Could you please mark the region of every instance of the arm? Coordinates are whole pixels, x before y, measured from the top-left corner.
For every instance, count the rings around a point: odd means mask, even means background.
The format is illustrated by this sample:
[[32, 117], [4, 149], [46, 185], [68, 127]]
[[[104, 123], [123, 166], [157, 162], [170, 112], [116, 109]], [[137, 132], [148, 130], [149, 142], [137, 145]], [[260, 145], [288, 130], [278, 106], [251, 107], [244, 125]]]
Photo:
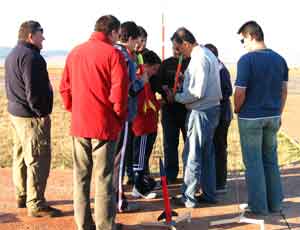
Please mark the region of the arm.
[[156, 83], [155, 91], [159, 93], [162, 97], [165, 102], [169, 101], [168, 100], [167, 95], [168, 86], [165, 79], [167, 72], [166, 74], [167, 68], [166, 70], [167, 64], [167, 62], [163, 61], [159, 68], [157, 75], [155, 79]]
[[234, 103], [234, 112], [236, 113], [240, 113], [242, 107], [245, 102], [246, 96], [246, 92], [248, 84], [248, 80], [249, 82], [251, 72], [250, 67], [249, 61], [247, 57], [248, 56], [244, 56], [238, 61], [237, 68], [237, 76], [235, 84]]
[[202, 56], [200, 60], [196, 59], [197, 63], [191, 61], [189, 65], [189, 68], [185, 71], [184, 75], [183, 89], [181, 93], [176, 93], [175, 98], [176, 101], [183, 104], [187, 104], [192, 103], [200, 99], [204, 96], [207, 85], [207, 78], [209, 66], [209, 64], [206, 59]]
[[285, 106], [287, 98], [288, 88], [287, 90], [288, 84], [288, 78], [289, 78], [288, 74], [289, 70], [286, 62], [285, 61], [284, 66], [283, 79], [282, 88], [281, 105], [281, 114], [283, 113]]
[[246, 88], [238, 87], [236, 87], [234, 95], [234, 111], [235, 113], [239, 113], [243, 104], [244, 104], [246, 95]]
[[220, 73], [221, 87], [222, 92], [223, 100], [229, 99], [230, 96], [232, 96], [233, 90], [232, 91], [232, 86], [230, 78], [230, 74], [226, 67], [225, 66], [221, 69]]
[[116, 114], [121, 120], [125, 120], [127, 115], [128, 92], [129, 82], [128, 72], [124, 58], [123, 59], [122, 54], [116, 51], [112, 54], [111, 63], [110, 62], [111, 68], [111, 87], [110, 92], [109, 99], [113, 105], [113, 109]]
[[30, 108], [36, 115], [40, 117], [45, 115], [51, 112], [53, 100], [53, 92], [49, 80], [46, 63], [42, 58], [34, 55], [27, 55], [23, 63], [24, 67], [23, 78], [25, 86], [26, 99]]
[[142, 79], [137, 79], [133, 80], [130, 84], [129, 89], [129, 96], [132, 97], [136, 97], [140, 92], [143, 88], [146, 81], [145, 81]]
[[69, 65], [68, 60], [67, 60], [64, 68], [59, 90], [65, 107], [65, 109], [71, 112], [72, 108], [72, 97], [71, 80], [70, 71], [68, 65]]
[[288, 90], [287, 89], [287, 82], [283, 82], [282, 89], [281, 104], [281, 114], [283, 113], [286, 102]]
[[129, 89], [129, 96], [132, 97], [136, 97], [140, 92], [143, 88], [145, 83], [148, 79], [144, 76], [140, 79], [137, 79], [136, 74], [136, 69], [135, 64], [132, 60], [128, 59], [127, 62], [128, 72], [130, 80]]

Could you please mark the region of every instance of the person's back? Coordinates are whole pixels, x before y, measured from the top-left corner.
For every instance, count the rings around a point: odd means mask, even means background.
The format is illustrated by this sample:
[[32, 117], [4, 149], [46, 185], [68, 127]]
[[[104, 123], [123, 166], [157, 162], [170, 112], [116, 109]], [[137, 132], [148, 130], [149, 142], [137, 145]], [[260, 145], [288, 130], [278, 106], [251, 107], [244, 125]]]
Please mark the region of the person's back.
[[277, 53], [270, 49], [262, 49], [247, 53], [240, 59], [238, 65], [239, 65], [238, 74], [242, 79], [236, 83], [239, 84], [243, 84], [243, 81], [247, 81], [247, 96], [244, 104], [239, 114], [239, 118], [254, 118], [263, 117], [280, 116], [282, 90], [281, 92], [283, 82], [287, 80], [285, 78], [287, 71], [287, 65], [284, 59]]
[[248, 194], [248, 207], [249, 211], [255, 214], [261, 214], [265, 215], [271, 212], [280, 212], [283, 196], [277, 153], [277, 134], [281, 125], [281, 117], [285, 104], [287, 96], [288, 67], [284, 59], [279, 55], [266, 47], [264, 40], [264, 34], [261, 27], [254, 21], [249, 21], [242, 25], [237, 33], [242, 37], [241, 42], [248, 53], [241, 57], [237, 66], [237, 76], [235, 84], [234, 103], [235, 107], [234, 111], [238, 116], [238, 124], [240, 136], [241, 148], [246, 171], [246, 179]]
[[[116, 229], [114, 221], [115, 217], [115, 211], [114, 207], [115, 201], [113, 184], [112, 183], [114, 162], [115, 158], [116, 141], [127, 116], [127, 98], [129, 81], [125, 61], [122, 55], [113, 45], [119, 37], [120, 23], [118, 19], [111, 15], [106, 15], [99, 18], [95, 25], [95, 30], [88, 41], [74, 48], [68, 56], [60, 86], [60, 92], [66, 109], [71, 112], [71, 134], [73, 138], [74, 202], [74, 213], [76, 224], [78, 229], [105, 229], [109, 230]], [[95, 178], [95, 222], [94, 224], [90, 203], [90, 186], [92, 175], [92, 171]]]
[[[89, 40], [73, 49], [69, 55], [66, 62], [66, 72], [72, 73], [71, 83], [73, 92], [72, 97], [72, 114], [71, 133], [76, 136], [107, 139], [115, 139], [121, 129], [123, 119], [125, 119], [126, 113], [122, 112], [123, 108], [122, 101], [115, 101], [118, 105], [113, 105], [114, 97], [120, 97], [118, 90], [111, 94], [111, 88], [119, 86], [119, 76], [128, 76], [124, 71], [125, 67], [121, 69], [117, 62], [121, 62], [124, 67], [125, 63], [121, 53], [112, 46], [103, 33], [99, 32], [94, 32]], [[121, 117], [117, 117], [114, 110], [114, 106], [118, 106], [117, 110], [121, 112]], [[128, 94], [123, 94], [125, 99]]]

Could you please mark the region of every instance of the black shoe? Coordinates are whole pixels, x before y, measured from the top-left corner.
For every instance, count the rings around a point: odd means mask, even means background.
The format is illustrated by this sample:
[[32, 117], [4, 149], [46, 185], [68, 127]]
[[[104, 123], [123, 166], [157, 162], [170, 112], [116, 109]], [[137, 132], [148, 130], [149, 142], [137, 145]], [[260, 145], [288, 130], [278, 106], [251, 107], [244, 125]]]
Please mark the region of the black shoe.
[[154, 190], [157, 185], [157, 182], [154, 180], [156, 179], [154, 179], [148, 175], [144, 175], [143, 178], [143, 183], [148, 189], [149, 190], [151, 191]]
[[170, 200], [173, 205], [180, 207], [184, 207], [185, 209], [185, 204], [182, 199], [181, 197], [177, 196], [175, 197], [171, 197], [171, 199]]
[[128, 199], [123, 199], [122, 202], [121, 208], [117, 207], [117, 212], [120, 213], [129, 213], [139, 211], [141, 209], [139, 205], [136, 204], [131, 202], [130, 203], [126, 200]]
[[217, 200], [208, 200], [208, 199], [203, 196], [205, 195], [199, 195], [201, 196], [197, 196], [196, 199], [198, 203], [203, 204], [217, 204], [218, 203]]
[[123, 228], [123, 224], [119, 223], [116, 223], [116, 230], [122, 230]]
[[28, 209], [28, 216], [33, 217], [59, 217], [63, 215], [63, 214], [60, 210], [47, 205], [43, 205], [43, 206], [38, 207], [34, 209]]
[[26, 208], [26, 196], [20, 196], [22, 197], [18, 197], [17, 200], [17, 208]]

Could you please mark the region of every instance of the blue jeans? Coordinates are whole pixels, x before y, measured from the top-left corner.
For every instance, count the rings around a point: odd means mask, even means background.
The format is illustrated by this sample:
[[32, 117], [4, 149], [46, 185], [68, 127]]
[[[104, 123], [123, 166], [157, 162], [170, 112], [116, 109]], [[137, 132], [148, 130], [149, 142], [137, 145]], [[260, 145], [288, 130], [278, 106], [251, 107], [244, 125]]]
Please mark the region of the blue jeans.
[[196, 202], [195, 195], [201, 183], [202, 190], [206, 199], [211, 201], [215, 200], [216, 177], [215, 174], [215, 155], [213, 141], [214, 132], [218, 124], [220, 113], [220, 109], [218, 105], [211, 108], [203, 110], [192, 110], [188, 113], [186, 125], [187, 131], [187, 138], [184, 147], [183, 157], [184, 171], [184, 181], [182, 188], [183, 197], [186, 207], [196, 207]]
[[246, 168], [246, 182], [248, 190], [248, 206], [252, 212], [262, 214], [266, 214], [269, 212], [276, 212], [280, 210], [283, 198], [283, 194], [277, 157], [277, 133], [280, 127], [280, 120], [279, 116], [274, 118], [265, 118], [253, 120], [238, 119], [239, 130], [240, 134], [240, 139], [244, 164]]

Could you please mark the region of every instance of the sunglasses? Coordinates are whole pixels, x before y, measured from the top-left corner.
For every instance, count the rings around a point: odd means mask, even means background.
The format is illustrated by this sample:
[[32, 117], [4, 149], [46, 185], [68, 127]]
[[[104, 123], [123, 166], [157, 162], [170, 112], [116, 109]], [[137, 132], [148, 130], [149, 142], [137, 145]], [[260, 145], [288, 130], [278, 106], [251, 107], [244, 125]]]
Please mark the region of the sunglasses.
[[244, 44], [244, 38], [240, 40], [241, 44]]
[[42, 27], [36, 27], [38, 28], [34, 28], [32, 32], [33, 33], [35, 33], [39, 31], [42, 33], [44, 32], [44, 31]]

